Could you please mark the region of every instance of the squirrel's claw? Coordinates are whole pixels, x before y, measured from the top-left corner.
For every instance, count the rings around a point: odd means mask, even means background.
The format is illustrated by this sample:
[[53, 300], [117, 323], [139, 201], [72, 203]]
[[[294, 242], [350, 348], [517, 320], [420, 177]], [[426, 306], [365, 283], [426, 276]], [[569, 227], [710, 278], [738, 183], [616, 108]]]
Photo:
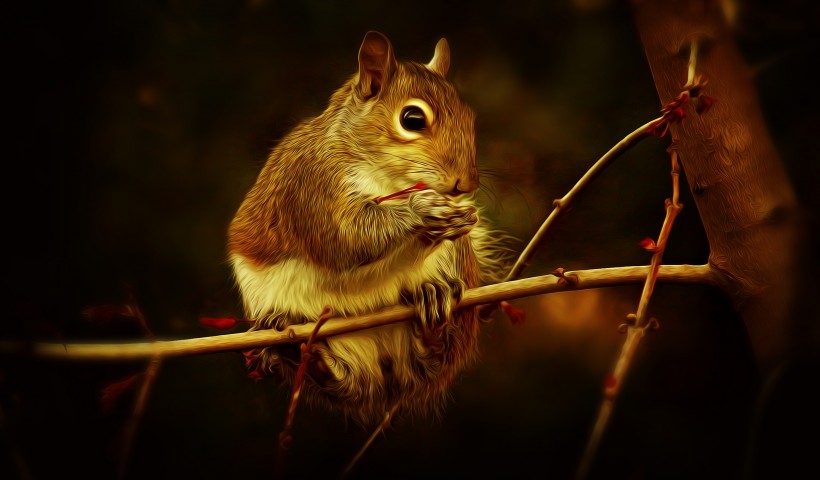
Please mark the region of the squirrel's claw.
[[453, 310], [461, 298], [464, 290], [464, 283], [459, 280], [450, 280], [452, 281], [425, 282], [416, 287], [413, 292], [405, 292], [402, 296], [403, 302], [415, 305], [416, 315], [416, 321], [414, 325], [414, 333], [422, 340], [424, 344], [434, 352], [440, 352], [449, 342], [449, 338], [452, 332]]
[[418, 217], [419, 223], [418, 227], [421, 237], [434, 244], [447, 239], [453, 240], [470, 232], [478, 220], [477, 209], [470, 205], [459, 206], [451, 200], [433, 191], [424, 191], [411, 194], [409, 204], [411, 209]]

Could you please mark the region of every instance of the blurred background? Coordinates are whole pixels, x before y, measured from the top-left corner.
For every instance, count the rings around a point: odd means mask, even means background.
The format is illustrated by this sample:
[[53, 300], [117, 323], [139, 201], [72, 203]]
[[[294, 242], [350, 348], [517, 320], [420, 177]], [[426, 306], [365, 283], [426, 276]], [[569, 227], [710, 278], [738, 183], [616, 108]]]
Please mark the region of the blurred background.
[[[96, 5], [74, 2], [20, 2], [4, 9], [2, 33], [6, 104], [3, 188], [5, 313], [0, 337], [58, 340], [137, 340], [145, 337], [139, 326], [126, 322], [93, 323], [80, 314], [88, 306], [122, 303], [133, 295], [159, 338], [189, 338], [221, 333], [200, 325], [199, 317], [242, 316], [225, 255], [226, 227], [277, 140], [302, 119], [320, 113], [332, 92], [357, 70], [357, 51], [366, 30], [385, 32], [399, 58], [428, 62], [439, 37], [448, 38], [452, 53], [451, 79], [477, 113], [479, 162], [485, 186], [479, 195], [492, 222], [519, 239], [518, 252], [550, 212], [552, 199], [561, 197], [596, 159], [632, 130], [656, 116], [660, 105], [627, 2], [595, 0], [480, 2], [427, 2], [127, 1]], [[528, 313], [526, 324], [513, 326], [501, 316], [483, 327], [481, 361], [458, 377], [445, 413], [437, 418], [395, 423], [362, 458], [351, 478], [571, 478], [579, 462], [601, 399], [601, 386], [624, 342], [616, 327], [636, 308], [640, 286], [532, 297], [514, 302]], [[770, 478], [807, 468], [816, 473], [817, 440], [800, 440], [800, 433], [816, 434], [817, 415], [806, 387], [817, 381], [816, 356], [799, 355], [769, 387], [759, 375], [740, 320], [722, 294], [705, 287], [659, 285], [649, 308], [662, 327], [641, 344], [591, 474], [596, 478]], [[162, 365], [131, 451], [127, 478], [251, 478], [272, 476], [277, 436], [284, 422], [288, 392], [269, 381], [248, 380], [241, 355], [226, 353], [169, 360]], [[100, 389], [143, 370], [144, 363], [62, 363], [4, 358], [0, 370], [0, 478], [115, 478], [122, 432], [135, 399], [127, 391], [111, 411], [102, 411]], [[812, 1], [761, 2], [729, 1], [737, 44], [754, 73], [763, 111], [805, 214], [810, 239], [816, 240], [818, 100], [809, 67], [818, 57], [819, 7]], [[544, 275], [558, 266], [570, 269], [647, 264], [650, 258], [635, 243], [658, 234], [670, 188], [666, 140], [648, 139], [607, 170], [553, 230], [525, 275]], [[328, 412], [299, 405], [290, 460], [293, 478], [335, 478], [370, 434]], [[683, 190], [683, 204], [664, 259], [666, 263], [705, 263], [709, 249], [687, 186]], [[800, 253], [806, 276], [799, 291], [796, 337], [817, 335], [816, 248]]]

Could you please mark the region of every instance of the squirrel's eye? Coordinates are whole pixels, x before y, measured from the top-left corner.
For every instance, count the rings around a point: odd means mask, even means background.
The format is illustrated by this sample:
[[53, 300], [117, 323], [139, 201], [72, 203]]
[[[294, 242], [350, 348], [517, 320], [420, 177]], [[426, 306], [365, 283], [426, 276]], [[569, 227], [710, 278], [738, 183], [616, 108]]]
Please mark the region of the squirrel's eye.
[[413, 106], [408, 106], [403, 109], [400, 118], [402, 127], [411, 131], [420, 131], [426, 129], [426, 120], [424, 112], [419, 107]]

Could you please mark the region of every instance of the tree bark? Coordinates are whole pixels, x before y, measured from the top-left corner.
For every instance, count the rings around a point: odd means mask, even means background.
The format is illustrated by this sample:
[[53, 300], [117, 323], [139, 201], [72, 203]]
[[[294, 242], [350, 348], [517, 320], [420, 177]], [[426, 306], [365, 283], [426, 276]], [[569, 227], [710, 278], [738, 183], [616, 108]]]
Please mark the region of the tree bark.
[[694, 39], [697, 46], [697, 74], [704, 75], [708, 82], [703, 91], [717, 101], [710, 110], [699, 116], [690, 105], [685, 119], [671, 126], [672, 148], [678, 151], [685, 175], [704, 226], [710, 248], [709, 262], [721, 275], [723, 288], [733, 301], [746, 326], [751, 343], [760, 365], [764, 370], [782, 361], [789, 350], [789, 340], [798, 209], [796, 198], [778, 153], [768, 132], [758, 100], [751, 72], [738, 51], [718, 1], [700, 0], [633, 0], [636, 23], [662, 105], [679, 96], [687, 77], [690, 48]]

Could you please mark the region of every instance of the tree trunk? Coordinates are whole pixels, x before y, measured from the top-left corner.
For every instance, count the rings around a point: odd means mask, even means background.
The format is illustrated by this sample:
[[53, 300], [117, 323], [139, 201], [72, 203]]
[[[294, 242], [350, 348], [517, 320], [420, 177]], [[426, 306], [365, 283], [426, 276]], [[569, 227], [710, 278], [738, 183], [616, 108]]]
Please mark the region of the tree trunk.
[[677, 149], [710, 245], [709, 263], [721, 273], [724, 289], [731, 298], [744, 321], [759, 364], [764, 371], [782, 361], [789, 350], [789, 341], [796, 234], [797, 202], [783, 165], [765, 124], [750, 70], [739, 53], [718, 1], [700, 0], [635, 0], [633, 4], [636, 22], [661, 102], [665, 104], [678, 96], [687, 77], [690, 46], [694, 39], [697, 43], [697, 74], [703, 74], [708, 82], [703, 92], [718, 100], [709, 111], [699, 116], [691, 106], [682, 122], [671, 125], [672, 148]]

